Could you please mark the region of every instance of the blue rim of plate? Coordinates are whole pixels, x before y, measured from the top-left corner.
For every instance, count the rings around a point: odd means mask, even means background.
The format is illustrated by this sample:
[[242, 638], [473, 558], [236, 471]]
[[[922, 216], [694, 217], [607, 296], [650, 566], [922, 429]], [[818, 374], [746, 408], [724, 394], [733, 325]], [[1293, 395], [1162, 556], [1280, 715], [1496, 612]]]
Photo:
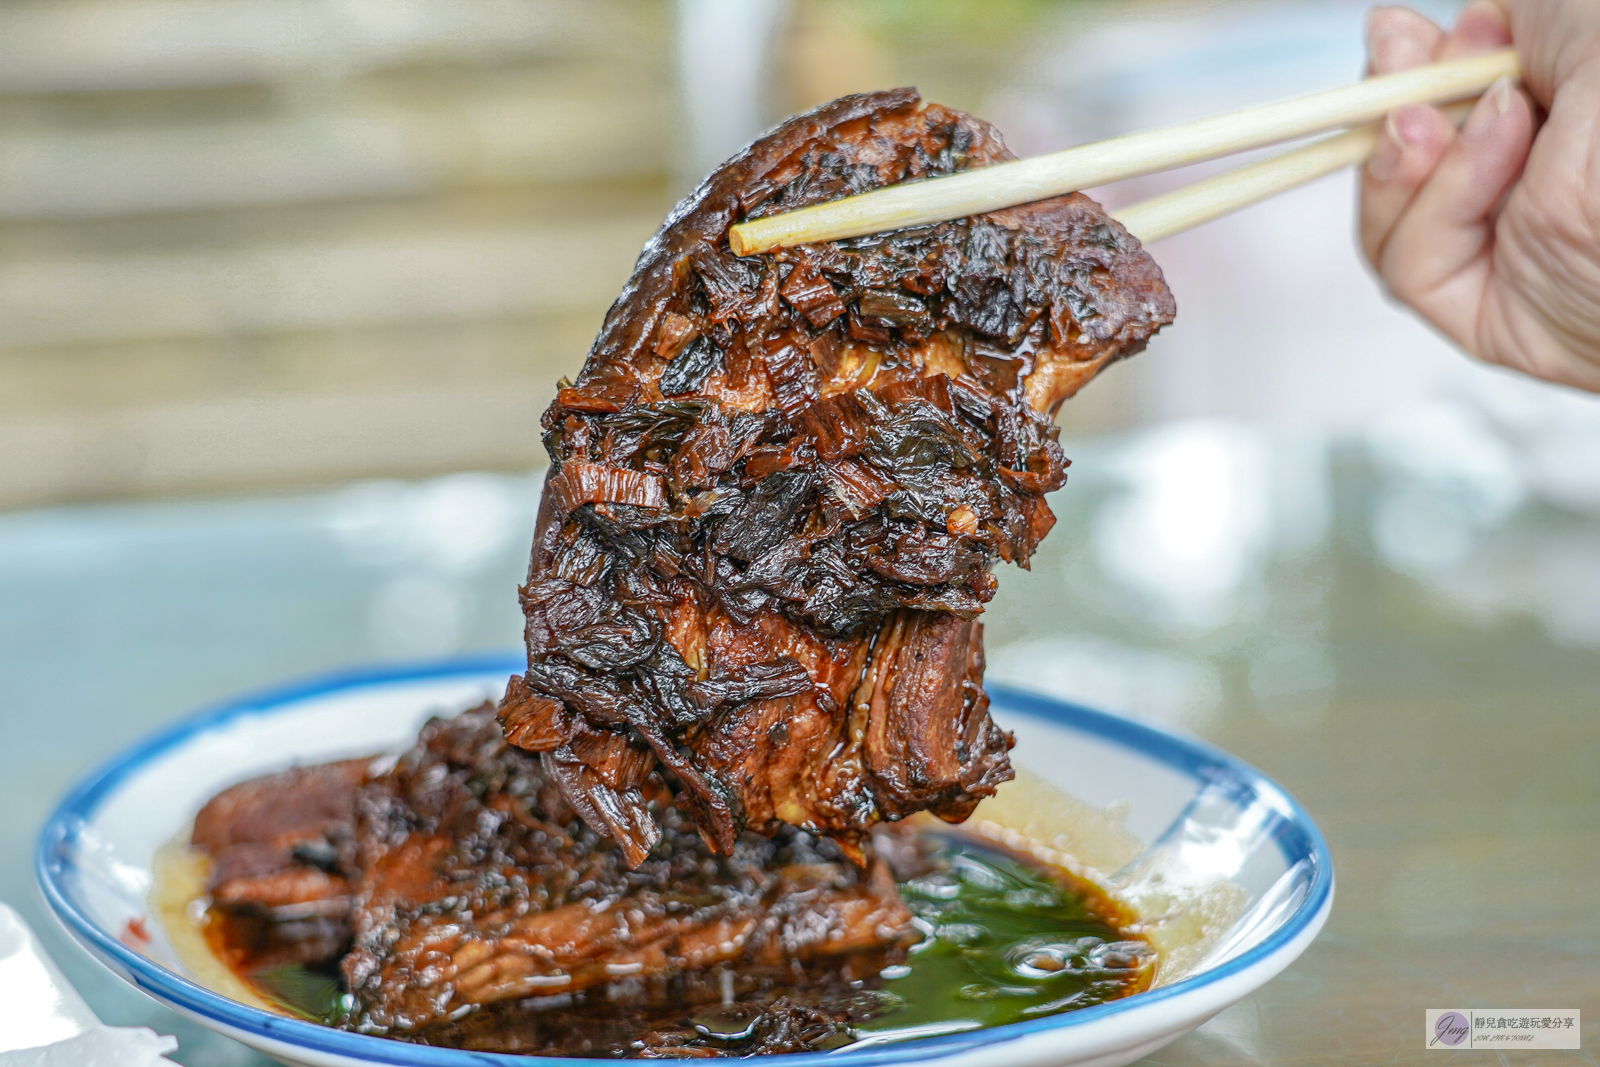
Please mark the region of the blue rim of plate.
[[[195, 734], [247, 716], [269, 713], [284, 705], [345, 690], [392, 683], [522, 671], [521, 656], [495, 655], [404, 666], [348, 670], [268, 690], [206, 710], [181, 720], [110, 759], [71, 790], [43, 825], [35, 851], [35, 874], [48, 906], [72, 935], [92, 951], [110, 960], [143, 992], [224, 1026], [310, 1051], [400, 1067], [463, 1067], [533, 1059], [557, 1067], [593, 1064], [591, 1059], [486, 1053], [423, 1046], [337, 1030], [319, 1024], [277, 1016], [228, 999], [174, 973], [131, 950], [78, 909], [62, 882], [61, 848], [91, 818], [105, 796], [132, 772]], [[899, 1064], [1017, 1039], [1035, 1033], [1073, 1027], [1189, 994], [1268, 959], [1295, 939], [1328, 905], [1333, 887], [1332, 858], [1314, 821], [1288, 792], [1250, 765], [1198, 739], [1183, 737], [1127, 718], [1008, 687], [985, 686], [995, 705], [1078, 730], [1140, 753], [1206, 784], [1232, 781], [1236, 800], [1265, 799], [1273, 811], [1272, 837], [1289, 867], [1308, 860], [1312, 869], [1310, 888], [1288, 919], [1260, 943], [1204, 973], [1129, 998], [1051, 1016], [977, 1030], [875, 1046], [854, 1052], [784, 1054], [781, 1063], [800, 1067], [845, 1063], [865, 1065]]]

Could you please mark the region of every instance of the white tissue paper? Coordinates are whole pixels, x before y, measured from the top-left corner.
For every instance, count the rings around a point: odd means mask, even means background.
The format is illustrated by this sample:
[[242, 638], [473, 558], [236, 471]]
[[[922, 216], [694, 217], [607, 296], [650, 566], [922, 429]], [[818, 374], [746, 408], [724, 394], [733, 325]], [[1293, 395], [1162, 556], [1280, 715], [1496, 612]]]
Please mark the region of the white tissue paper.
[[161, 1054], [177, 1049], [177, 1041], [143, 1028], [108, 1027], [101, 1023], [52, 962], [27, 924], [14, 910], [0, 902], [0, 1067], [175, 1067]]
[[43, 1046], [0, 1053], [0, 1067], [161, 1067], [173, 1064], [161, 1054], [177, 1049], [175, 1038], [158, 1035], [146, 1028], [121, 1028], [95, 1024], [92, 1028], [68, 1039]]

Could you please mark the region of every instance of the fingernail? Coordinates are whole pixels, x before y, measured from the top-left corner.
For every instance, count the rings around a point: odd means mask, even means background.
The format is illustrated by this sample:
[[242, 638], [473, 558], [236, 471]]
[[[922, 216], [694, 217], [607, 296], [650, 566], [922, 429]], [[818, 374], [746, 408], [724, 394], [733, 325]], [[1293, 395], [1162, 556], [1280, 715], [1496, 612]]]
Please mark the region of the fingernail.
[[1508, 76], [1497, 80], [1474, 107], [1462, 128], [1460, 136], [1462, 141], [1469, 144], [1478, 142], [1488, 135], [1501, 118], [1509, 112], [1513, 104], [1514, 81]]
[[1386, 182], [1393, 178], [1398, 170], [1405, 151], [1405, 144], [1394, 115], [1392, 112], [1386, 120], [1382, 131], [1367, 162], [1367, 172], [1375, 181]]
[[1367, 11], [1363, 31], [1363, 37], [1370, 69], [1377, 70], [1380, 57], [1380, 52], [1390, 35], [1380, 29], [1386, 11], [1386, 7], [1376, 6]]
[[1486, 48], [1503, 47], [1511, 43], [1510, 31], [1505, 19], [1505, 14], [1498, 5], [1490, 0], [1472, 0], [1463, 9], [1458, 17], [1454, 33], [1461, 42], [1471, 48]]
[[1489, 91], [1489, 96], [1495, 107], [1498, 115], [1504, 116], [1512, 109], [1515, 86], [1515, 80], [1508, 75], [1499, 78]]
[[1414, 28], [1410, 21], [1391, 19], [1388, 14], [1404, 10], [1395, 8], [1377, 8], [1370, 14], [1365, 36], [1370, 68], [1376, 72], [1389, 73], [1426, 64], [1431, 58], [1427, 44], [1408, 31]]

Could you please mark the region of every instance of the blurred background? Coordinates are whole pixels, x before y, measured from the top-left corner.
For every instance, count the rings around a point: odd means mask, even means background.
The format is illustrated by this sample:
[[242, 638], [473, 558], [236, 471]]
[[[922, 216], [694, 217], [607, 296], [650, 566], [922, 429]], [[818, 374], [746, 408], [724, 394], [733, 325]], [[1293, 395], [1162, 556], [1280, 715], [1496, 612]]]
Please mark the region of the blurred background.
[[[560, 375], [573, 375], [642, 243], [698, 177], [780, 117], [847, 92], [903, 85], [996, 122], [1022, 156], [1337, 84], [1360, 73], [1363, 2], [1323, 0], [4, 0], [0, 5], [0, 703], [7, 741], [0, 756], [0, 898], [23, 908], [106, 1021], [150, 1025], [184, 1040], [176, 1059], [196, 1067], [266, 1063], [127, 992], [69, 947], [38, 906], [26, 859], [38, 822], [75, 776], [155, 725], [208, 702], [313, 671], [511, 647], [543, 456], [537, 423]], [[1600, 834], [1600, 400], [1473, 365], [1380, 295], [1352, 247], [1351, 178], [1342, 174], [1152, 247], [1179, 301], [1178, 323], [1067, 405], [1061, 419], [1073, 476], [1051, 503], [1061, 521], [1027, 576], [1008, 568], [988, 618], [991, 677], [1191, 730], [1256, 762], [1305, 801], [1336, 849], [1342, 898], [1327, 933], [1286, 977], [1151, 1062], [1260, 1063], [1402, 1059], [1424, 1005], [1566, 1004], [1600, 992], [1600, 926], [1591, 903]], [[1093, 193], [1113, 207], [1216, 169], [1200, 167]], [[1454, 0], [1416, 5], [1447, 22]]]
[[[541, 460], [536, 423], [558, 376], [576, 371], [599, 320], [664, 211], [710, 168], [779, 118], [844, 93], [904, 84], [995, 121], [1022, 155], [1346, 81], [1360, 69], [1361, 0], [1097, 3], [1087, 0], [48, 0], [7, 0], [0, 11], [0, 506], [281, 487], [473, 469], [524, 470]], [[1478, 380], [1424, 330], [1384, 304], [1349, 251], [1348, 179], [1340, 177], [1165, 245], [1158, 251], [1182, 306], [1181, 320], [1149, 355], [1108, 375], [1064, 416], [1069, 431], [1111, 431], [1179, 417], [1233, 417], [1310, 432], [1351, 430], [1384, 410]], [[1194, 175], [1178, 174], [1106, 192], [1113, 205]]]

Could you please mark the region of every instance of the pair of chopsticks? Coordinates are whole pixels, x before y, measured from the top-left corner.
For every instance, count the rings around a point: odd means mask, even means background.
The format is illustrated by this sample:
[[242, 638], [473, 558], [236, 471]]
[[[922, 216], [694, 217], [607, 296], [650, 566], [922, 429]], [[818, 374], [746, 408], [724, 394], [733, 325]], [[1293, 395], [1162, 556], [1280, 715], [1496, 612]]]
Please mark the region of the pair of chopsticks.
[[943, 177], [900, 184], [782, 214], [743, 222], [729, 230], [730, 247], [742, 256], [800, 244], [858, 236], [968, 216], [1347, 127], [1347, 131], [1114, 212], [1114, 217], [1143, 242], [1153, 241], [1244, 207], [1346, 166], [1364, 162], [1376, 142], [1384, 115], [1410, 104], [1437, 104], [1473, 98], [1504, 77], [1520, 78], [1520, 66], [1514, 51], [1504, 50], [1379, 77], [1335, 89]]

